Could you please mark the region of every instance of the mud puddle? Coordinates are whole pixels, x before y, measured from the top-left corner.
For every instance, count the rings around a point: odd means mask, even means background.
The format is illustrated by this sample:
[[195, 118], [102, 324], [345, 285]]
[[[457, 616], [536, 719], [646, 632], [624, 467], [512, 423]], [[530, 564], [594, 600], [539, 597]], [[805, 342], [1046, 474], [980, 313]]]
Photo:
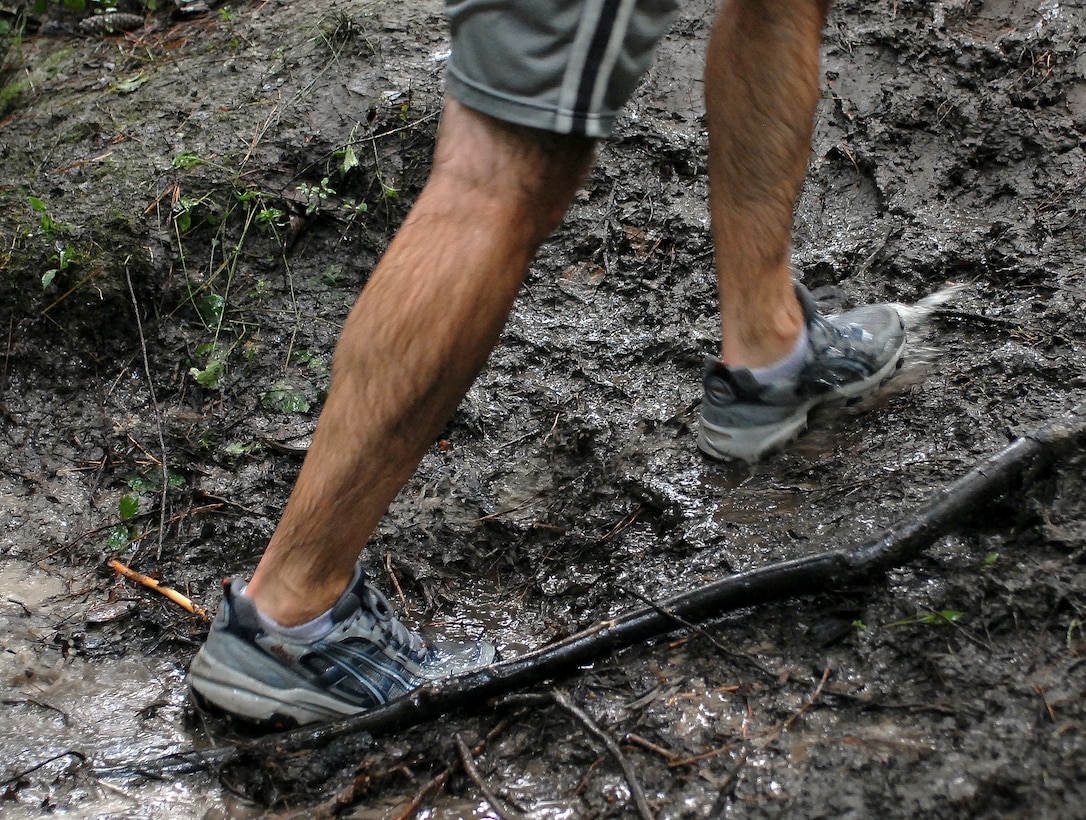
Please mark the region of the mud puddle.
[[[124, 763], [137, 770], [141, 761], [193, 749], [194, 734], [184, 721], [185, 699], [182, 670], [168, 659], [124, 652], [112, 657], [84, 657], [65, 626], [75, 623], [88, 631], [138, 605], [138, 598], [96, 606], [88, 600], [99, 597], [93, 587], [80, 594], [87, 581], [55, 568], [49, 571], [4, 559], [0, 564], [0, 631], [4, 636], [0, 660], [4, 712], [0, 733], [7, 777], [16, 777], [5, 784], [4, 815], [17, 818], [39, 817], [46, 813], [72, 817], [251, 816], [212, 785], [206, 776], [165, 784], [130, 776], [101, 779], [87, 769]], [[84, 645], [83, 635], [75, 632], [75, 640]]]

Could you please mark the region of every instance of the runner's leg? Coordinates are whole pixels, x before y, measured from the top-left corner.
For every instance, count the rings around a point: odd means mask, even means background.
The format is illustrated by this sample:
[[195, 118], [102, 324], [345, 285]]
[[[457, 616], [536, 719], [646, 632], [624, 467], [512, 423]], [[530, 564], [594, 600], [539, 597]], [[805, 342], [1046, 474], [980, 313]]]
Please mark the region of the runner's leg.
[[789, 261], [793, 209], [806, 172], [814, 112], [818, 97], [819, 45], [828, 5], [820, 0], [728, 0], [718, 17], [710, 41], [706, 67], [705, 88], [709, 138], [710, 205], [722, 319], [722, 361], [729, 366], [763, 367], [781, 359], [793, 351], [804, 317], [794, 291]]
[[591, 163], [593, 141], [505, 124], [449, 100], [440, 128], [431, 178], [349, 314], [335, 353], [330, 390], [308, 453], [286, 509], [246, 591], [262, 612], [285, 626], [302, 623], [326, 611], [346, 587], [363, 546], [388, 506], [446, 423], [487, 358], [500, 333], [535, 250], [559, 222]]

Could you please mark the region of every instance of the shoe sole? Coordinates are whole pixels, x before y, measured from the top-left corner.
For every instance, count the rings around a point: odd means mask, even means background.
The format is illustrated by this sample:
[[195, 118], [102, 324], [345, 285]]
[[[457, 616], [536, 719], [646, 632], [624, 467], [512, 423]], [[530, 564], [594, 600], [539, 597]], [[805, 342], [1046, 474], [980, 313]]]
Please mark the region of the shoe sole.
[[852, 404], [873, 394], [894, 375], [904, 362], [905, 337], [894, 356], [884, 367], [867, 379], [812, 399], [796, 407], [795, 411], [780, 422], [757, 427], [719, 427], [701, 417], [697, 445], [702, 452], [716, 460], [742, 460], [752, 464], [770, 453], [782, 449], [806, 430], [809, 412], [816, 407]]

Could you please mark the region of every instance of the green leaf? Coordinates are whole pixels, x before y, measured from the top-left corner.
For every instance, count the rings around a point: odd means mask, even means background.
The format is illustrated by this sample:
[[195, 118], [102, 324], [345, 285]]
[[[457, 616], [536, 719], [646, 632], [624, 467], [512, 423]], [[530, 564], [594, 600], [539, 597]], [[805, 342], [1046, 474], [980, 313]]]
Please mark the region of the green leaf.
[[43, 274], [41, 281], [43, 290], [48, 288], [53, 281], [58, 271], [57, 269], [50, 269]]
[[342, 174], [345, 174], [360, 164], [356, 154], [354, 151], [352, 146], [349, 145], [344, 148], [342, 155], [343, 157], [341, 167]]
[[216, 327], [221, 324], [225, 310], [226, 302], [222, 296], [217, 294], [212, 293], [207, 295], [198, 302], [197, 308], [201, 318], [208, 327]]
[[114, 552], [118, 552], [124, 549], [128, 546], [132, 539], [130, 528], [124, 524], [118, 524], [111, 530], [109, 535], [106, 540], [106, 546]]
[[308, 412], [312, 404], [304, 393], [290, 385], [282, 382], [261, 395], [261, 403], [264, 408], [286, 413], [303, 413]]
[[141, 87], [148, 79], [147, 75], [140, 73], [130, 78], [113, 83], [112, 88], [119, 93], [124, 94], [130, 93]]
[[192, 367], [189, 372], [200, 385], [206, 388], [213, 389], [218, 389], [225, 372], [225, 367], [223, 362], [218, 360], [213, 360], [203, 369]]
[[233, 442], [223, 447], [223, 451], [226, 455], [236, 457], [250, 454], [261, 450], [263, 446], [260, 442], [252, 441], [247, 442]]
[[119, 513], [122, 521], [128, 521], [137, 515], [139, 511], [139, 498], [135, 495], [124, 495], [120, 500], [118, 506]]
[[172, 164], [176, 168], [187, 168], [201, 164], [205, 161], [197, 155], [190, 152], [183, 152], [175, 157]]
[[140, 475], [133, 475], [128, 478], [127, 482], [130, 488], [137, 494], [144, 493], [154, 493], [158, 491], [158, 487], [156, 483]]

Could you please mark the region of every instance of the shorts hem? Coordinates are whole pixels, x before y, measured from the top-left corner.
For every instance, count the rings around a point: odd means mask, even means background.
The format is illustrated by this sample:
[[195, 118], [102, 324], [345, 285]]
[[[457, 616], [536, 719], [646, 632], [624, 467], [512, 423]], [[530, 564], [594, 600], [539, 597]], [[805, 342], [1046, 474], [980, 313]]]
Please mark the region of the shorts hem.
[[449, 65], [446, 76], [446, 88], [448, 93], [465, 106], [502, 121], [555, 133], [575, 135], [598, 139], [606, 138], [612, 135], [616, 114], [596, 114], [588, 115], [558, 110], [554, 107], [512, 96], [501, 94], [490, 89], [473, 83]]

